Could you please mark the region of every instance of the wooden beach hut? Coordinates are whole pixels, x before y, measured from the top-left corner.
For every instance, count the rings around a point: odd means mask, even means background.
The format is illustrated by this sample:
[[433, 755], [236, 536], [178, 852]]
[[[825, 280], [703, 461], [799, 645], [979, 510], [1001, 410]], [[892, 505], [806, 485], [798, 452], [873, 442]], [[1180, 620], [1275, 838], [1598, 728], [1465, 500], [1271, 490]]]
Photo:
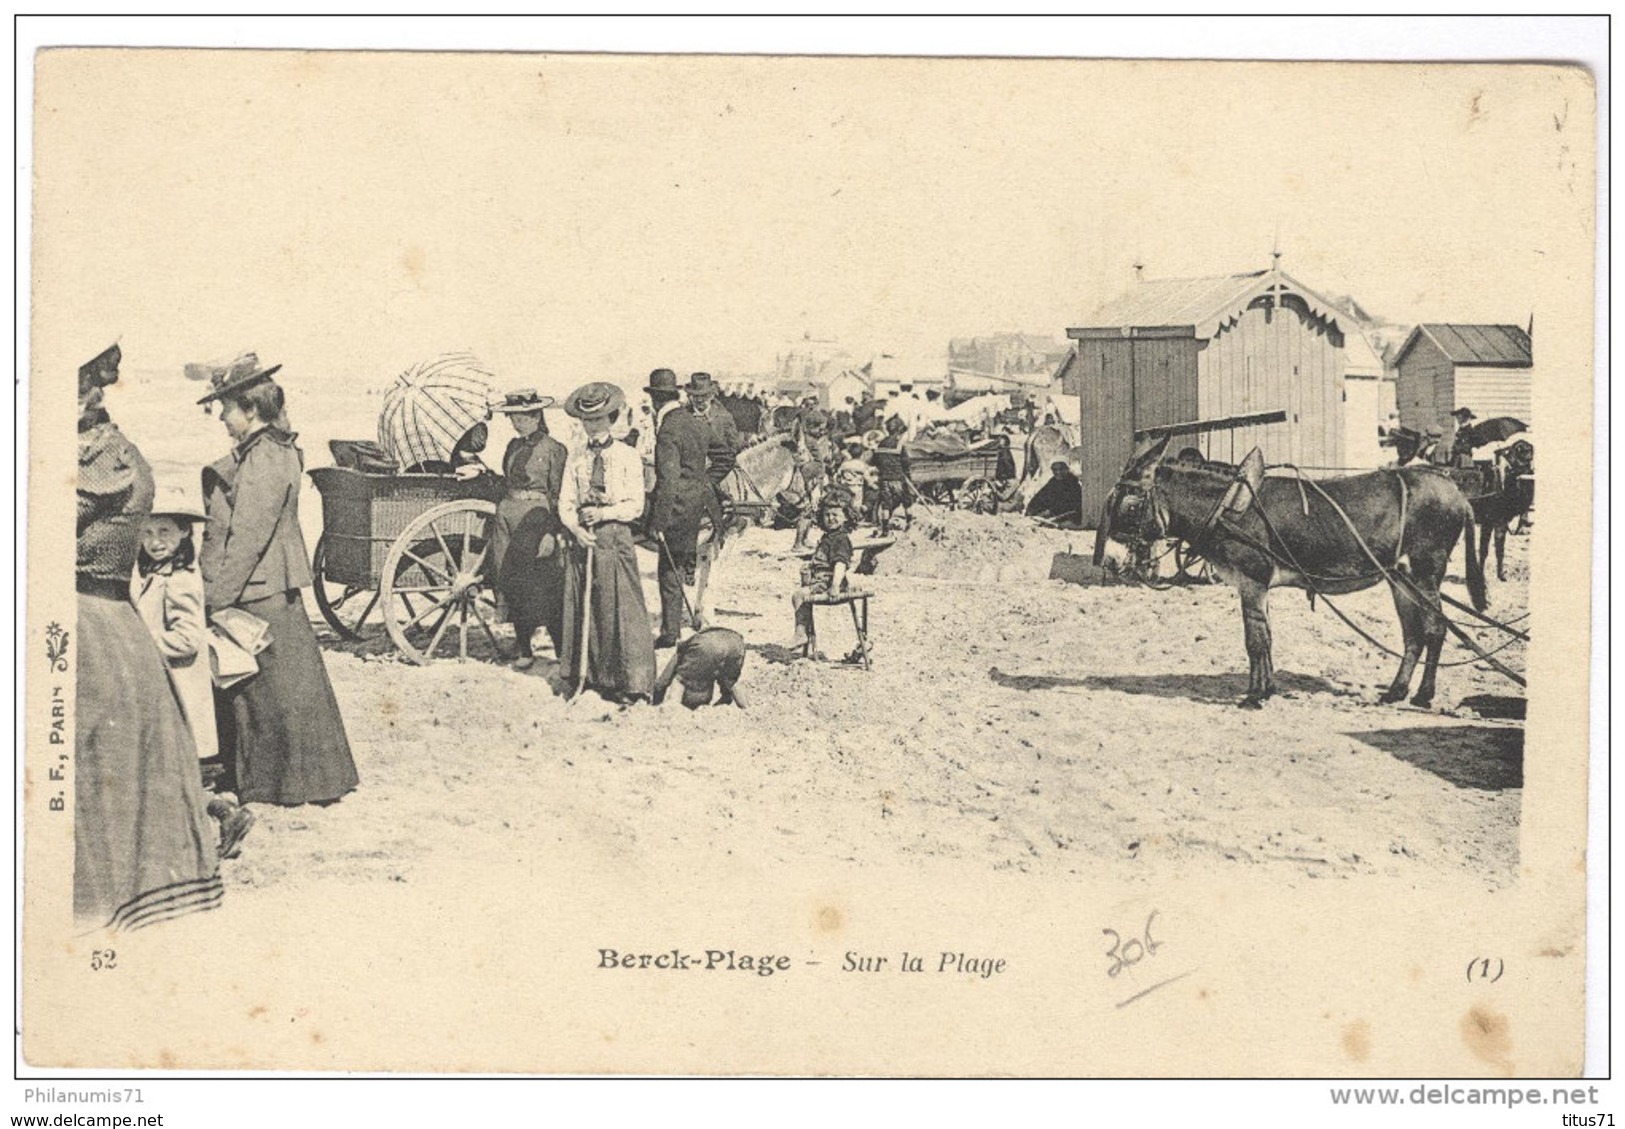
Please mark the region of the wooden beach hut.
[[1530, 333], [1520, 326], [1429, 323], [1416, 326], [1400, 349], [1396, 361], [1400, 425], [1417, 430], [1449, 426], [1452, 411], [1466, 406], [1481, 419], [1507, 415], [1531, 424], [1532, 343]]
[[1348, 316], [1280, 269], [1204, 278], [1144, 280], [1067, 331], [1077, 354], [1066, 375], [1079, 394], [1085, 513], [1097, 513], [1137, 443], [1156, 428], [1180, 426], [1174, 449], [1194, 445], [1207, 457], [1236, 463], [1257, 445], [1270, 464], [1292, 463], [1311, 473], [1335, 472], [1345, 468], [1344, 340]]

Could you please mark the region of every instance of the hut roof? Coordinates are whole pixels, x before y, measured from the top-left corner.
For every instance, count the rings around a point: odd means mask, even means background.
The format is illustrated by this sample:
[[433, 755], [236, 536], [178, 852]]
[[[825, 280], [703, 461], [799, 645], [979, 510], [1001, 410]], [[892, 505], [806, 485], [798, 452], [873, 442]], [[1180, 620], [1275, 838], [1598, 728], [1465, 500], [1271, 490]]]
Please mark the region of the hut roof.
[[1123, 295], [1104, 304], [1068, 332], [1070, 336], [1083, 336], [1083, 331], [1134, 328], [1189, 328], [1200, 337], [1211, 337], [1224, 322], [1240, 315], [1255, 298], [1273, 289], [1298, 295], [1316, 315], [1339, 325], [1346, 333], [1357, 329], [1356, 320], [1284, 272], [1266, 269], [1248, 273], [1196, 278], [1143, 280]]
[[1396, 366], [1419, 339], [1426, 335], [1453, 364], [1496, 367], [1531, 367], [1532, 351], [1530, 336], [1523, 328], [1515, 325], [1489, 325], [1427, 323], [1416, 326], [1396, 356]]

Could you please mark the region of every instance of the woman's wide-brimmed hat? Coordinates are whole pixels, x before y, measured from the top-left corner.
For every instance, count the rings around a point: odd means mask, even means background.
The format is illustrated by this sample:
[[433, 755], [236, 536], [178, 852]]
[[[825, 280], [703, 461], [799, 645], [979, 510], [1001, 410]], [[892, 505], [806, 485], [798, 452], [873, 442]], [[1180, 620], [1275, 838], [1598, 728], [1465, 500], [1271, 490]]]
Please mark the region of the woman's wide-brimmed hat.
[[282, 366], [263, 367], [255, 353], [247, 351], [228, 363], [209, 362], [186, 365], [184, 370], [187, 378], [197, 380], [208, 379], [212, 385], [211, 391], [196, 403], [203, 405], [233, 395], [272, 377]]
[[122, 355], [120, 346], [116, 342], [80, 366], [78, 372], [78, 384], [82, 392], [91, 388], [101, 388], [117, 383]]
[[625, 405], [625, 396], [619, 386], [602, 381], [589, 383], [574, 390], [565, 401], [564, 409], [569, 416], [579, 419], [590, 419], [605, 418], [621, 410]]
[[886, 437], [885, 432], [877, 428], [868, 431], [863, 435], [862, 440], [864, 447], [872, 450], [877, 447]]
[[154, 496], [150, 511], [151, 516], [179, 517], [194, 521], [204, 519], [206, 515], [202, 503], [200, 477], [194, 474], [190, 483], [177, 481], [160, 481], [155, 484]]
[[494, 412], [509, 414], [517, 414], [539, 412], [556, 404], [556, 400], [552, 397], [542, 395], [534, 389], [527, 388], [508, 393], [502, 402], [491, 406]]

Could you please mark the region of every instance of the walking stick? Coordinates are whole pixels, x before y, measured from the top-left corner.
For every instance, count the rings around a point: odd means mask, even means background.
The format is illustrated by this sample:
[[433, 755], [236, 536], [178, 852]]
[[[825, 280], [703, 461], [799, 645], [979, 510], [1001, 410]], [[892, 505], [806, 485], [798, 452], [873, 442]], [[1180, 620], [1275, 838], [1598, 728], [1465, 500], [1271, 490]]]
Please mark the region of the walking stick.
[[699, 630], [699, 616], [688, 598], [686, 585], [682, 584], [681, 577], [682, 571], [679, 567], [674, 554], [670, 549], [663, 533], [657, 533], [656, 538], [670, 568], [678, 574], [681, 597], [684, 611], [691, 625], [695, 630]]
[[590, 543], [586, 548], [585, 575], [579, 673], [574, 697], [578, 697], [584, 691], [587, 677], [590, 642], [591, 612], [593, 581], [594, 546]]

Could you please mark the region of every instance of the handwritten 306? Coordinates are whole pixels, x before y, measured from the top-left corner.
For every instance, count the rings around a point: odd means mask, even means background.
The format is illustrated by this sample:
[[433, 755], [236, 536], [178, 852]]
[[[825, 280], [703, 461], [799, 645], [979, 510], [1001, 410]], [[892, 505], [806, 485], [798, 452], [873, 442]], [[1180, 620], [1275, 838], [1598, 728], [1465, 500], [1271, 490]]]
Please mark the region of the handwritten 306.
[[1111, 940], [1111, 945], [1105, 954], [1110, 962], [1107, 972], [1108, 977], [1116, 978], [1125, 968], [1131, 967], [1150, 957], [1154, 957], [1163, 944], [1154, 939], [1152, 929], [1159, 914], [1158, 910], [1153, 909], [1138, 934], [1125, 940], [1118, 930], [1106, 928], [1101, 931]]

